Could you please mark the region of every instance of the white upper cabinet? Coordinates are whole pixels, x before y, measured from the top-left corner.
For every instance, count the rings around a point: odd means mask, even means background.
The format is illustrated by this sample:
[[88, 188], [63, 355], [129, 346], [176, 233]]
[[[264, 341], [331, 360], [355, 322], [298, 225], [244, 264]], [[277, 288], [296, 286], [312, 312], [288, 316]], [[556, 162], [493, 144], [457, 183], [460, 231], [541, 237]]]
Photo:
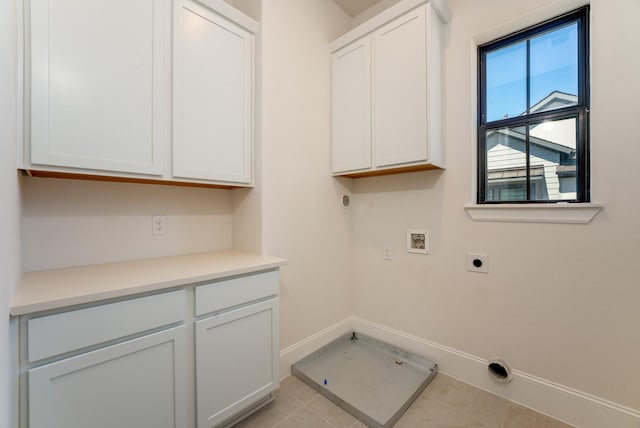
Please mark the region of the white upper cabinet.
[[165, 23], [169, 10], [164, 0], [97, 0], [88, 2], [83, 0], [30, 0], [31, 76], [31, 145], [30, 160], [32, 164], [84, 168], [108, 171], [161, 175], [163, 170], [163, 149], [167, 146], [165, 85], [168, 72], [165, 66]]
[[332, 55], [332, 139], [334, 143], [332, 147], [332, 165], [335, 172], [371, 168], [371, 76], [370, 72], [371, 64], [371, 45], [370, 38], [366, 37], [354, 42]]
[[251, 157], [253, 120], [253, 85], [254, 31], [250, 30], [251, 24], [234, 23], [202, 3], [189, 0], [177, 0], [174, 15], [174, 74], [173, 81], [174, 125], [173, 148], [173, 175], [180, 178], [222, 181], [249, 184], [252, 180], [252, 161]]
[[201, 185], [236, 187], [253, 185], [254, 83], [254, 47], [258, 24], [222, 0], [55, 0], [25, 0], [25, 121], [27, 127], [18, 167], [38, 176], [66, 176], [79, 173], [84, 178], [116, 179], [120, 181], [197, 183]]
[[426, 106], [426, 60], [425, 7], [423, 6], [408, 13], [376, 31], [373, 36], [375, 49], [373, 90], [375, 94], [374, 109], [374, 132], [375, 166], [379, 167], [427, 160]]
[[403, 0], [384, 12], [331, 43], [332, 65], [332, 174], [355, 177], [444, 168], [441, 132], [442, 96], [441, 43], [440, 36], [442, 24], [448, 20], [448, 10], [443, 2], [412, 0]]

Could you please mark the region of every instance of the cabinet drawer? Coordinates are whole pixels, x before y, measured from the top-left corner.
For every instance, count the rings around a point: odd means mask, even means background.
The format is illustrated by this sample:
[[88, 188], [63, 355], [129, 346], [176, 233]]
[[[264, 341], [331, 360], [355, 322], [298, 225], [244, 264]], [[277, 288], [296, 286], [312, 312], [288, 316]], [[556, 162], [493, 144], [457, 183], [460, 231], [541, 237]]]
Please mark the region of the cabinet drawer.
[[185, 317], [185, 290], [176, 291], [149, 296], [41, 317], [28, 319], [28, 361], [31, 362], [90, 346], [182, 321]]
[[197, 316], [250, 302], [255, 300], [279, 294], [279, 271], [266, 272], [203, 285], [196, 287], [195, 292], [195, 311]]

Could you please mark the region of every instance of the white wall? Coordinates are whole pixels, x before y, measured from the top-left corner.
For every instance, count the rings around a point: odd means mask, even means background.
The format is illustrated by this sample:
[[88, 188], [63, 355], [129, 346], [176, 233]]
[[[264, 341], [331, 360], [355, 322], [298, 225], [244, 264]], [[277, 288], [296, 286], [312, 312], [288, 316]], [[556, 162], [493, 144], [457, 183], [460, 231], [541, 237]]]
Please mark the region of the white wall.
[[[354, 197], [353, 222], [356, 315], [483, 358], [501, 357], [516, 369], [640, 410], [640, 310], [639, 264], [640, 206], [637, 185], [637, 164], [640, 157], [640, 141], [636, 127], [640, 119], [640, 59], [638, 52], [640, 4], [637, 0], [592, 0], [592, 95], [591, 138], [593, 199], [606, 207], [590, 225], [494, 223], [472, 222], [462, 207], [472, 199], [474, 90], [470, 83], [474, 71], [472, 37], [552, 2], [547, 0], [516, 2], [508, 0], [449, 0], [453, 18], [445, 38], [446, 106], [445, 144], [447, 168], [444, 172], [427, 172], [356, 180], [353, 186]], [[431, 255], [423, 256], [402, 252], [406, 228], [425, 228], [431, 232]], [[487, 275], [466, 272], [466, 252], [488, 252], [491, 272]], [[384, 242], [394, 245], [394, 260], [385, 262], [381, 255]]]
[[248, 16], [257, 21], [261, 21], [261, 0], [224, 0], [228, 3]]
[[[28, 271], [194, 253], [230, 249], [232, 245], [232, 213], [231, 194], [229, 190], [141, 184], [94, 182], [89, 181], [33, 178], [24, 178], [23, 193], [23, 218], [22, 247], [24, 271]], [[152, 215], [167, 215], [167, 235], [152, 236], [151, 221]]]
[[[260, 252], [262, 248], [261, 129], [256, 126], [256, 188], [227, 190], [139, 184], [24, 178], [23, 196], [24, 209], [23, 228], [23, 268], [27, 271], [203, 252], [232, 249]], [[260, 0], [224, 0], [255, 19], [260, 20]], [[168, 235], [151, 236], [151, 215], [167, 215]], [[260, 106], [257, 107], [256, 124], [260, 124]], [[259, 79], [257, 85], [260, 93]]]
[[334, 2], [323, 0], [263, 0], [262, 15], [263, 148], [264, 246], [266, 253], [288, 258], [290, 264], [282, 269], [281, 332], [281, 348], [286, 347], [350, 315], [353, 303], [350, 222], [351, 211], [341, 208], [338, 197], [347, 189], [344, 183], [331, 177], [329, 163], [330, 121], [330, 65], [328, 43], [349, 29], [352, 21]]
[[372, 6], [357, 15], [353, 17], [352, 26], [355, 27], [363, 23], [377, 15], [400, 1], [401, 0], [380, 0]]
[[17, 97], [16, 16], [15, 1], [2, 1], [0, 5], [0, 205], [0, 427], [11, 427], [14, 401], [13, 386], [15, 377], [10, 368], [11, 357], [13, 350], [9, 330], [9, 306], [12, 293], [20, 277], [20, 214], [19, 181], [15, 163], [16, 155], [17, 112], [16, 104]]
[[[264, 82], [257, 99], [263, 127], [258, 130], [260, 168], [258, 189], [233, 191], [36, 179], [24, 179], [24, 267], [28, 270], [239, 247], [288, 258], [291, 263], [282, 269], [281, 344], [284, 348], [352, 314], [354, 307], [356, 315], [482, 357], [502, 357], [516, 368], [640, 410], [640, 364], [640, 312], [636, 308], [640, 298], [637, 238], [640, 232], [640, 205], [634, 185], [640, 146], [634, 125], [640, 118], [640, 103], [635, 97], [640, 91], [640, 59], [635, 53], [640, 33], [634, 19], [640, 15], [638, 0], [593, 0], [592, 150], [594, 200], [604, 202], [605, 210], [589, 225], [473, 223], [462, 208], [472, 197], [473, 102], [471, 40], [474, 35], [552, 2], [548, 0], [517, 2], [506, 0], [449, 0], [454, 17], [445, 40], [447, 170], [354, 180], [332, 179], [329, 172], [330, 84], [328, 43], [351, 28], [351, 20], [334, 2], [323, 0], [261, 0], [263, 58], [257, 80]], [[0, 175], [0, 311], [6, 315], [10, 293], [19, 274], [20, 255], [18, 182], [14, 167], [13, 101], [15, 60], [13, 1], [0, 5], [0, 118]], [[402, 253], [406, 228], [426, 228], [431, 232], [431, 255], [425, 256]], [[492, 260], [489, 276], [465, 272], [465, 254], [469, 251], [487, 252]], [[169, 233], [164, 237], [151, 237], [150, 216], [167, 214]], [[8, 386], [0, 382], [0, 415], [7, 415]], [[344, 210], [339, 204], [339, 196], [350, 189], [353, 193], [352, 209]], [[0, 321], [0, 349], [8, 349], [6, 321]], [[382, 244], [394, 245], [394, 260], [382, 261]], [[4, 353], [0, 355], [0, 371], [8, 367]]]

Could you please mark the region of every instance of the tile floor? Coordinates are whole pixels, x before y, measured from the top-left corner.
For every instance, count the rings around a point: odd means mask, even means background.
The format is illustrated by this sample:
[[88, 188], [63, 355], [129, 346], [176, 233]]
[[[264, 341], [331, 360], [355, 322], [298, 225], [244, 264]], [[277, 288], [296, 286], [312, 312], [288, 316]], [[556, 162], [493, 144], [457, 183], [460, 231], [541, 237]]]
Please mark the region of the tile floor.
[[[394, 428], [467, 428], [566, 428], [570, 426], [499, 397], [439, 373], [396, 424]], [[281, 388], [276, 393], [276, 400], [238, 424], [236, 428], [365, 428], [366, 426], [349, 414], [329, 401], [295, 377], [290, 376], [281, 382]]]

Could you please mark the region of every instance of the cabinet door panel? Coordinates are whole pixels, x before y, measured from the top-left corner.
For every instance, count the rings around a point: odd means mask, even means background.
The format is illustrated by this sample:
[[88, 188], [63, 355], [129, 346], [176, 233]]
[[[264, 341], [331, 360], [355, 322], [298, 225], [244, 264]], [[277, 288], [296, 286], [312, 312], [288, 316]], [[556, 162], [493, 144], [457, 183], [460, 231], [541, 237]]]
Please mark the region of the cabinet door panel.
[[174, 105], [173, 174], [177, 177], [243, 183], [249, 184], [251, 179], [253, 48], [254, 35], [202, 5], [191, 1], [178, 2], [175, 12]]
[[156, 175], [161, 174], [166, 121], [165, 91], [165, 33], [166, 5], [160, 0], [98, 0], [89, 2], [81, 0], [31, 0], [31, 163], [36, 164]]
[[371, 62], [370, 37], [365, 37], [340, 50], [332, 55], [332, 169], [334, 173], [369, 168], [371, 167]]
[[278, 357], [279, 353], [277, 336], [278, 324], [278, 299], [274, 299], [201, 320], [196, 322], [196, 366], [197, 414], [198, 428], [207, 428], [218, 424], [231, 417], [270, 393], [278, 386]]
[[374, 33], [374, 132], [375, 166], [379, 167], [412, 162], [427, 161], [427, 134], [426, 130], [427, 116], [426, 32], [425, 17], [425, 7], [422, 6], [398, 18]]
[[29, 407], [29, 428], [103, 428], [124, 427], [147, 428], [185, 428], [186, 407], [185, 396], [185, 327], [182, 326], [32, 369], [28, 373]]

